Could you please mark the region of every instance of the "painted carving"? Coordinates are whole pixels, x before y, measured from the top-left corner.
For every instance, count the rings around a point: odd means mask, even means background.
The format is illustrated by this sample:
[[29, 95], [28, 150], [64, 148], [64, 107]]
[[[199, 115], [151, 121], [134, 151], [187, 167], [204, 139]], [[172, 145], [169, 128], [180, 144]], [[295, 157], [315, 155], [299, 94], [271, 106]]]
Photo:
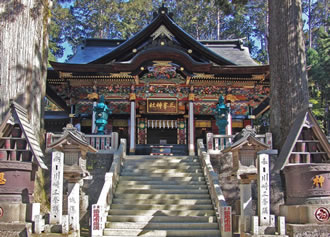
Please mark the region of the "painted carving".
[[7, 180], [4, 178], [5, 173], [1, 172], [3, 173], [0, 173], [0, 183], [1, 185], [5, 184]]
[[330, 213], [328, 209], [323, 207], [318, 208], [315, 212], [315, 217], [318, 221], [323, 222], [324, 222], [328, 221], [330, 217]]
[[315, 176], [313, 179], [313, 185], [315, 185], [315, 187], [320, 187], [320, 188], [322, 187], [325, 180], [323, 176], [319, 175], [320, 176]]

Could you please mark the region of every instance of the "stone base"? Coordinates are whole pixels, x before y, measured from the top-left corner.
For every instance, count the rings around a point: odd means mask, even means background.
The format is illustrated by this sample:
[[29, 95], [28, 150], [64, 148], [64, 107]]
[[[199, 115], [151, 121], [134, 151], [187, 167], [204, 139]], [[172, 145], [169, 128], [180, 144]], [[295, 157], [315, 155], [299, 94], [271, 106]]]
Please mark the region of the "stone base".
[[0, 226], [0, 236], [13, 237], [18, 237], [16, 236], [25, 237], [31, 236], [32, 230], [32, 223], [1, 223]]
[[18, 203], [1, 203], [0, 201], [0, 211], [2, 215], [0, 219], [1, 226], [3, 222], [7, 223], [14, 222], [22, 222], [22, 223], [26, 221], [27, 205], [28, 204]]
[[255, 235], [247, 233], [248, 234], [244, 233], [240, 236], [243, 237], [275, 237], [273, 236], [280, 237], [288, 237], [288, 235], [269, 235], [265, 234]]
[[330, 205], [315, 204], [313, 205], [281, 205], [280, 208], [280, 215], [286, 217], [286, 223], [295, 224], [330, 224]]
[[242, 237], [275, 237], [273, 236], [280, 237], [288, 237], [288, 235], [259, 235], [245, 234], [245, 233], [240, 236]]
[[326, 224], [325, 225], [311, 224], [286, 224], [286, 233], [291, 237], [329, 237], [330, 229], [330, 225]]

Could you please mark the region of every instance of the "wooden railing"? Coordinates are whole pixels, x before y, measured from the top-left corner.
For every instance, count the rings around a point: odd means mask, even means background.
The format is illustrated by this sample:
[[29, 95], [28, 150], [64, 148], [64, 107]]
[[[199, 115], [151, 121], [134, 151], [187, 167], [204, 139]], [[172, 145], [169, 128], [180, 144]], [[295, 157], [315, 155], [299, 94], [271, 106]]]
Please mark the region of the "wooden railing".
[[[96, 149], [100, 151], [105, 150], [111, 150], [115, 151], [118, 147], [118, 133], [114, 132], [112, 134], [108, 135], [87, 134], [85, 134], [86, 139], [88, 143]], [[49, 144], [51, 144], [57, 140], [63, 135], [61, 134], [47, 133], [46, 136], [46, 142], [47, 148]]]
[[[207, 149], [209, 154], [220, 154], [222, 150], [226, 149], [227, 147], [231, 146], [234, 135], [220, 135], [211, 133], [207, 133], [206, 139], [206, 143]], [[262, 142], [270, 146], [270, 150], [272, 147], [272, 135], [271, 133], [268, 133], [264, 134], [256, 134], [256, 138], [260, 140]]]
[[104, 230], [107, 217], [116, 187], [119, 180], [120, 171], [123, 166], [123, 162], [126, 155], [126, 139], [120, 139], [120, 145], [118, 150], [114, 154], [113, 161], [109, 171], [105, 175], [105, 181], [97, 202], [97, 203], [92, 205], [91, 216], [91, 236], [96, 237], [103, 236], [103, 230]]
[[197, 150], [199, 159], [202, 166], [203, 171], [204, 175], [207, 180], [208, 189], [211, 196], [212, 201], [213, 205], [217, 212], [217, 220], [220, 227], [221, 235], [223, 237], [232, 237], [232, 219], [231, 206], [228, 206], [224, 197], [219, 180], [218, 175], [214, 170], [210, 160], [210, 154], [207, 152], [203, 143], [203, 139], [197, 139]]

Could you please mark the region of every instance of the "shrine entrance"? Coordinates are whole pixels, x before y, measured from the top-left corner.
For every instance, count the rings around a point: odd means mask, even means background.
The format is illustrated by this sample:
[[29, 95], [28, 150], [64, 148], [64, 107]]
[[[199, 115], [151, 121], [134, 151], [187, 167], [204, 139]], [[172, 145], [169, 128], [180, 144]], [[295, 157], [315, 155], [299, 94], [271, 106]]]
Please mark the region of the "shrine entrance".
[[177, 144], [177, 129], [175, 128], [150, 128], [152, 129], [148, 129], [147, 143], [150, 144], [159, 144], [163, 145], [170, 144]]
[[[137, 134], [136, 154], [142, 154], [146, 155], [153, 154], [162, 154], [162, 151], [167, 151], [166, 149], [170, 150], [165, 154], [178, 155], [187, 155], [188, 148], [187, 145], [187, 119], [182, 116], [172, 115], [167, 116], [161, 115], [153, 115], [151, 116], [146, 116], [142, 119], [141, 117], [137, 119]], [[159, 151], [154, 151], [158, 149], [159, 147]]]

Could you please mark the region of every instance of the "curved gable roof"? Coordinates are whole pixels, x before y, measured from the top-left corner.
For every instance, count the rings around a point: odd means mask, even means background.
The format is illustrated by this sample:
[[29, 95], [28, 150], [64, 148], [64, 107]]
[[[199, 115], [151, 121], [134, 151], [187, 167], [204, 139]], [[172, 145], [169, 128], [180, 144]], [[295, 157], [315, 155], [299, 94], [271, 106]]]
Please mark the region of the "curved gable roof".
[[132, 52], [132, 49], [136, 48], [143, 43], [148, 40], [151, 36], [157, 29], [163, 25], [173, 34], [177, 41], [182, 44], [187, 46], [194, 51], [197, 52], [205, 57], [209, 60], [219, 65], [236, 65], [235, 63], [219, 55], [215, 52], [206, 47], [202, 44], [194, 39], [175, 23], [169, 16], [166, 8], [160, 8], [159, 13], [155, 19], [152, 22], [131, 38], [126, 41], [111, 51], [107, 54], [95, 60], [90, 62], [90, 64], [104, 64], [108, 63], [122, 55], [128, 52]]

